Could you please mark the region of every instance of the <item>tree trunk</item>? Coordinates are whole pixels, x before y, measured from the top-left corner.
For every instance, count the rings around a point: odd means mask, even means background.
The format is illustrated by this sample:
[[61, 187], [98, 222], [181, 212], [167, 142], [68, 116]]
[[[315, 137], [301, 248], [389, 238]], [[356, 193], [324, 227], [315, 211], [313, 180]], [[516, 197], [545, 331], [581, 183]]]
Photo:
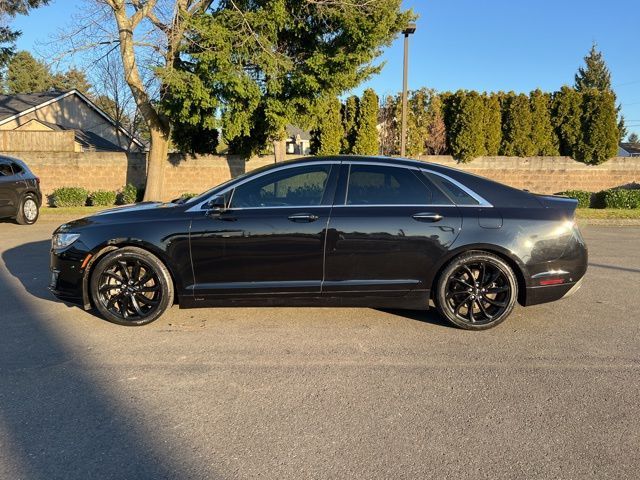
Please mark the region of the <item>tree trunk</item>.
[[151, 143], [147, 158], [147, 171], [146, 184], [144, 196], [144, 201], [159, 201], [163, 200], [164, 184], [164, 169], [167, 158], [169, 139], [168, 133], [158, 126], [150, 127]]

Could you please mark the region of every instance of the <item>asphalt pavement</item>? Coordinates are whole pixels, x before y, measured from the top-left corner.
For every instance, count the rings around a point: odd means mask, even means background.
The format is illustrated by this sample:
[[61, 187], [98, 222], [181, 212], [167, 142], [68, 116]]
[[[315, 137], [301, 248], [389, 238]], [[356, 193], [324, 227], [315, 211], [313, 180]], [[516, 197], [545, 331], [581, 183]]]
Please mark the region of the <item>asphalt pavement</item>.
[[450, 327], [436, 313], [326, 308], [230, 308], [183, 310], [173, 307], [164, 317], [147, 327], [131, 328], [110, 324], [89, 312], [60, 303], [47, 292], [49, 239], [56, 223], [43, 221], [30, 228], [0, 221], [0, 479], [288, 479], [638, 479], [640, 463], [640, 227], [583, 227], [589, 248], [590, 264], [583, 288], [572, 297], [556, 303], [517, 309], [505, 323], [486, 332], [469, 332]]

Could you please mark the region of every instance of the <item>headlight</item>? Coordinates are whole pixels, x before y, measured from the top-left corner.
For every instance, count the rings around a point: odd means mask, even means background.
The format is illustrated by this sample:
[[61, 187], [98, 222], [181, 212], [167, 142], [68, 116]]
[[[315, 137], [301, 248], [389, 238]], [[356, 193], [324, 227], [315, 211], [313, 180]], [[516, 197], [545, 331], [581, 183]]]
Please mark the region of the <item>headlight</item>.
[[57, 250], [65, 248], [69, 246], [75, 242], [80, 236], [80, 234], [60, 233], [53, 235], [52, 240], [52, 249]]

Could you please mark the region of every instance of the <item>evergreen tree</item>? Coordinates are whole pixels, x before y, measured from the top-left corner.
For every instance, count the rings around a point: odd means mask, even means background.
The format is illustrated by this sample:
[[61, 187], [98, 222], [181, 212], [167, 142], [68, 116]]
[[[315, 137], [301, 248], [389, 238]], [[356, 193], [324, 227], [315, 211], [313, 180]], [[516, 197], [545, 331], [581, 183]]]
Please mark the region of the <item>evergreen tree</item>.
[[530, 93], [530, 100], [532, 120], [531, 133], [531, 140], [536, 155], [551, 156], [559, 154], [558, 147], [558, 140], [552, 124], [550, 110], [551, 96], [537, 89]]
[[371, 89], [366, 89], [360, 101], [356, 123], [356, 136], [353, 148], [353, 153], [357, 155], [377, 155], [379, 152], [379, 142], [377, 128], [377, 122], [379, 105], [376, 93]]
[[28, 51], [20, 51], [13, 56], [8, 64], [6, 75], [6, 87], [9, 94], [21, 94], [47, 91], [51, 87], [52, 81], [52, 76], [47, 66], [43, 63], [37, 60]]
[[346, 154], [352, 153], [356, 135], [356, 119], [358, 115], [359, 105], [359, 99], [357, 96], [353, 95], [346, 99], [346, 101], [342, 108], [342, 122], [344, 134], [341, 144], [341, 153]]
[[628, 136], [627, 142], [633, 144], [638, 144], [640, 143], [640, 139], [638, 135], [634, 132]]
[[426, 153], [430, 155], [441, 155], [445, 153], [447, 148], [446, 139], [447, 136], [446, 127], [444, 120], [442, 101], [440, 95], [433, 95], [430, 101], [428, 115], [429, 113], [428, 134], [425, 144], [426, 148]]
[[86, 77], [85, 73], [75, 68], [72, 68], [65, 72], [56, 74], [51, 79], [51, 88], [62, 91], [66, 91], [74, 89], [79, 91], [84, 94], [88, 94], [91, 88], [90, 84]]
[[2, 0], [0, 3], [0, 68], [4, 67], [15, 53], [15, 42], [22, 32], [13, 30], [6, 25], [6, 16], [14, 17], [16, 14], [24, 15], [28, 14], [29, 10], [47, 4], [50, 0]]
[[505, 109], [503, 119], [503, 129], [502, 154], [508, 156], [528, 156], [535, 155], [536, 151], [531, 140], [532, 128], [532, 117], [529, 99], [525, 94], [513, 95], [512, 93], [505, 101]]
[[426, 144], [426, 140], [429, 134], [429, 113], [428, 111], [434, 92], [424, 87], [418, 90], [410, 92], [408, 100], [407, 125], [407, 139], [406, 150], [407, 156], [412, 157], [425, 154]]
[[502, 116], [500, 98], [500, 94], [492, 93], [488, 95], [483, 95], [485, 106], [484, 133], [485, 131], [485, 143], [486, 155], [495, 156], [499, 154], [502, 137]]
[[397, 155], [399, 152], [400, 139], [399, 116], [399, 106], [401, 100], [399, 95], [389, 95], [383, 99], [382, 105], [379, 111], [378, 124], [381, 126], [380, 131], [380, 141], [382, 154], [387, 155]]
[[582, 135], [583, 139], [577, 150], [576, 160], [589, 164], [599, 164], [616, 155], [618, 150], [619, 129], [618, 130], [614, 95], [610, 92], [592, 89], [584, 92], [582, 124]]
[[483, 97], [476, 92], [459, 91], [453, 95], [458, 98], [454, 101], [454, 111], [449, 113], [453, 114], [451, 137], [450, 136], [451, 154], [457, 159], [466, 162], [480, 156], [486, 155], [485, 136], [484, 126], [485, 118], [485, 103]]
[[572, 88], [564, 85], [560, 90], [553, 95], [552, 106], [552, 120], [559, 142], [559, 151], [561, 155], [568, 156], [575, 159], [582, 140], [582, 94]]
[[318, 123], [313, 132], [312, 143], [311, 147], [314, 154], [321, 155], [335, 155], [340, 154], [342, 141], [344, 137], [341, 115], [342, 104], [337, 97], [332, 97], [321, 103], [319, 107], [318, 116]]
[[[579, 92], [583, 92], [591, 89], [595, 89], [602, 92], [609, 92], [613, 94], [614, 104], [616, 103], [616, 97], [611, 84], [611, 75], [605, 61], [602, 53], [597, 48], [597, 46], [594, 42], [588, 55], [584, 57], [585, 66], [579, 68], [575, 76], [575, 89]], [[626, 130], [624, 118], [620, 113], [621, 109], [621, 105], [617, 105], [616, 112], [619, 117], [617, 127], [620, 135], [619, 140], [622, 140], [626, 134]]]

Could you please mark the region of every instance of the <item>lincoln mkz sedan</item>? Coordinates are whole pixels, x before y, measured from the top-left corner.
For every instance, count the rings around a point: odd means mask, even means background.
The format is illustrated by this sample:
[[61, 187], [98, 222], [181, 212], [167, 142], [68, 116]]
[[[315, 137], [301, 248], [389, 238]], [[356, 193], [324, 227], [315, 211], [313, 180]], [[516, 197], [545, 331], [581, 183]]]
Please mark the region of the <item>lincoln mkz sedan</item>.
[[402, 159], [338, 156], [309, 158], [280, 163], [247, 173], [189, 200], [164, 203], [145, 203], [113, 209], [62, 225], [53, 234], [51, 256], [51, 289], [60, 299], [80, 304], [86, 309], [96, 308], [105, 319], [123, 325], [143, 325], [158, 319], [175, 301], [182, 307], [217, 306], [348, 306], [407, 309], [427, 309], [432, 301], [444, 317], [460, 328], [482, 330], [499, 324], [511, 313], [516, 303], [526, 306], [560, 299], [578, 289], [587, 267], [587, 249], [573, 218], [577, 201], [562, 197], [537, 195], [440, 165]]

